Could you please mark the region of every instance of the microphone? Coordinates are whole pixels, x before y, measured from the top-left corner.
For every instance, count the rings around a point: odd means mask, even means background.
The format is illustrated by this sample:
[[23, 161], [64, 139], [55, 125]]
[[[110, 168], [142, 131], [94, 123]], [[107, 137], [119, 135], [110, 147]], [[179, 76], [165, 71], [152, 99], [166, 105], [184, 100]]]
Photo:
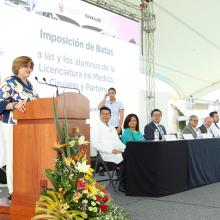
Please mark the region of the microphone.
[[35, 80], [39, 83], [40, 83], [37, 76], [35, 76]]
[[46, 85], [54, 87], [56, 87], [56, 96], [58, 96], [59, 95], [58, 86], [51, 84], [49, 84], [47, 83], [45, 78], [42, 78], [44, 82], [41, 82], [39, 81], [37, 76], [35, 76], [35, 80], [40, 84]]
[[42, 78], [45, 83], [50, 86], [54, 86], [58, 88], [71, 89], [77, 90], [79, 93], [80, 94], [81, 94], [80, 90], [78, 88], [70, 87], [63, 86], [59, 86], [52, 84], [47, 83], [46, 79], [44, 77]]
[[38, 83], [54, 87], [56, 87], [56, 96], [60, 95], [59, 94], [58, 88], [71, 89], [77, 90], [79, 93], [80, 94], [81, 94], [80, 90], [78, 88], [70, 87], [63, 86], [59, 86], [52, 84], [51, 84], [47, 82], [45, 77], [44, 77], [41, 79], [45, 82], [40, 82], [36, 76], [35, 77], [35, 81], [36, 79]]

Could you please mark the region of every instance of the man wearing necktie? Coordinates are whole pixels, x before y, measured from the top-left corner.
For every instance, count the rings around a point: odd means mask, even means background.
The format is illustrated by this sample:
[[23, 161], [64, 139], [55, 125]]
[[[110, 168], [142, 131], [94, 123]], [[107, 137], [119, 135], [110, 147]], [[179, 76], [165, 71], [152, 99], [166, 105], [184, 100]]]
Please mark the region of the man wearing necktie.
[[214, 138], [214, 135], [211, 129], [211, 126], [213, 122], [213, 118], [211, 117], [207, 117], [204, 119], [204, 123], [199, 127], [201, 131], [201, 133], [210, 133]]
[[160, 123], [162, 116], [162, 112], [158, 109], [153, 109], [151, 113], [151, 117], [152, 121], [148, 124], [145, 126], [144, 131], [145, 139], [148, 140], [154, 140], [154, 133], [156, 129], [159, 131], [159, 138], [160, 140], [164, 139], [164, 135], [168, 134], [166, 132], [166, 131], [165, 127], [162, 125]]
[[197, 138], [197, 133], [198, 117], [196, 115], [192, 115], [189, 117], [189, 121], [187, 125], [186, 125], [182, 131], [183, 134], [192, 134], [193, 138]]
[[213, 121], [213, 122], [210, 129], [211, 129], [212, 133], [213, 133], [214, 137], [219, 137], [220, 131], [219, 124], [218, 126], [219, 120], [219, 115], [217, 111], [212, 111], [214, 112], [210, 112], [209, 116], [212, 117]]

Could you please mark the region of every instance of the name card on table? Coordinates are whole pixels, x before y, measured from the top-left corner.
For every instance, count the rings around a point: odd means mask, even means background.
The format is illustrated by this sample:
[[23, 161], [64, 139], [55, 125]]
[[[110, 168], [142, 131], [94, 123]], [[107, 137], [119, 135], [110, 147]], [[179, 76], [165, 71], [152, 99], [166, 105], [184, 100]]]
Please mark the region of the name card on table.
[[177, 140], [176, 135], [171, 134], [169, 135], [164, 135], [165, 142], [166, 141], [172, 141]]
[[193, 135], [191, 134], [183, 134], [183, 138], [187, 140], [191, 140], [194, 139]]
[[210, 133], [202, 133], [202, 138], [212, 138], [214, 136]]

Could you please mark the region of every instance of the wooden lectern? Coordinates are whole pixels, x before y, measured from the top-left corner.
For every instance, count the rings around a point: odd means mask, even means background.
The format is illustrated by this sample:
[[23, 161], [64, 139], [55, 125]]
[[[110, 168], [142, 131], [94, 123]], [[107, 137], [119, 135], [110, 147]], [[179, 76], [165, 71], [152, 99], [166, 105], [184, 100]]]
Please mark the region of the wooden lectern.
[[[36, 202], [39, 198], [40, 193], [42, 189], [48, 186], [49, 182], [44, 172], [45, 168], [54, 168], [55, 163], [56, 153], [52, 148], [55, 144], [57, 139], [55, 125], [53, 115], [53, 98], [43, 98], [27, 103], [25, 114], [18, 111], [14, 111], [14, 118], [17, 119], [17, 125], [14, 126], [14, 135], [13, 170], [13, 188], [12, 202], [10, 210], [10, 220], [30, 220], [34, 213]], [[89, 127], [85, 120], [89, 118], [89, 101], [85, 96], [75, 93], [64, 93], [56, 97], [57, 112], [61, 124], [62, 124], [66, 110], [66, 116], [68, 120], [69, 130], [71, 135], [73, 128], [79, 128], [80, 133], [84, 135], [88, 141], [90, 140]], [[89, 146], [86, 146], [88, 161], [90, 158]]]

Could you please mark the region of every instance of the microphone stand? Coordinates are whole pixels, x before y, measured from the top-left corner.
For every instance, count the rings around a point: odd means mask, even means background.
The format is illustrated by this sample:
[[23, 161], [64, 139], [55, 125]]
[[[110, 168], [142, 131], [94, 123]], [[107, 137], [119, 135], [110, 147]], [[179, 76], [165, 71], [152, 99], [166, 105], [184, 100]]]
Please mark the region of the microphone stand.
[[72, 89], [77, 90], [79, 94], [81, 94], [80, 90], [77, 88], [67, 87], [63, 86], [59, 86], [52, 84], [47, 83], [46, 79], [44, 78], [42, 78], [44, 82], [44, 83], [39, 81], [38, 79], [39, 78], [35, 76], [35, 79], [38, 83], [46, 85], [53, 87], [56, 87], [56, 96], [60, 95], [59, 94], [58, 88], [68, 89]]
[[59, 96], [59, 93], [58, 86], [51, 84], [49, 84], [47, 83], [45, 78], [44, 77], [42, 78], [46, 85], [54, 87], [56, 87], [56, 96]]
[[73, 89], [78, 91], [79, 93], [80, 94], [81, 94], [80, 90], [78, 88], [68, 87], [62, 86], [58, 86], [51, 84], [47, 83], [45, 78], [42, 78], [45, 83], [50, 86], [55, 86], [59, 88], [69, 89]]
[[35, 76], [35, 80], [40, 84], [47, 85], [52, 87], [56, 87], [56, 96], [59, 96], [59, 93], [58, 86], [51, 84], [49, 84], [47, 83], [45, 78], [42, 79], [46, 82], [44, 83], [39, 81], [37, 76]]

